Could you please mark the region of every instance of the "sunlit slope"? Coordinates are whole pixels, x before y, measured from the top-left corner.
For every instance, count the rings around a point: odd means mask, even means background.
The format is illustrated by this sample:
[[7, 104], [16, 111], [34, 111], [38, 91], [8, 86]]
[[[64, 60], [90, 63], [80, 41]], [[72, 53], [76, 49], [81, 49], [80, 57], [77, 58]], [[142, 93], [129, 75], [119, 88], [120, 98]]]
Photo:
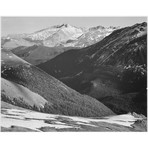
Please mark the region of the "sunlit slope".
[[44, 108], [44, 112], [62, 114], [67, 115], [88, 116], [103, 116], [110, 115], [114, 114], [111, 110], [101, 103], [93, 98], [86, 95], [82, 95], [79, 93], [70, 88], [58, 80], [36, 67], [26, 62], [25, 62], [10, 52], [5, 52], [2, 56], [2, 78], [14, 82], [27, 88], [31, 91], [41, 96], [46, 100], [49, 102], [45, 104]]

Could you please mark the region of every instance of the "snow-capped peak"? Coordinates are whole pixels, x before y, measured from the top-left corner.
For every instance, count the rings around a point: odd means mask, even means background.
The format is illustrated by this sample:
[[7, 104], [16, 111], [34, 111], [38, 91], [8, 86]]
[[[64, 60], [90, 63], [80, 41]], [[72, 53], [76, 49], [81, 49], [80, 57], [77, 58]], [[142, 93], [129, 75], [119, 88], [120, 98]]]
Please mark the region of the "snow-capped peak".
[[12, 41], [7, 42], [9, 41], [5, 40], [8, 38], [3, 38], [3, 44], [6, 44], [3, 46], [8, 48], [8, 47], [13, 45], [13, 47], [23, 46], [27, 44], [27, 46], [31, 46], [35, 44], [41, 44], [45, 46], [52, 47], [58, 46], [69, 47], [85, 47], [89, 45], [93, 44], [99, 41], [109, 34], [113, 31], [117, 29], [116, 27], [104, 27], [100, 25], [95, 27], [87, 28], [77, 27], [70, 24], [65, 23], [58, 25], [54, 25], [35, 32], [34, 33], [26, 34], [18, 34], [6, 36]]

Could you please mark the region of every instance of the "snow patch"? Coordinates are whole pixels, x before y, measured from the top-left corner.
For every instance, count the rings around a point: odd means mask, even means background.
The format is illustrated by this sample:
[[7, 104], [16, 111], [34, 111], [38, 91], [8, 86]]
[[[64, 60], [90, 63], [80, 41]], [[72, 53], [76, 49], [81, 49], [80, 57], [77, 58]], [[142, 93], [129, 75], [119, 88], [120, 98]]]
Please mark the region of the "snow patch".
[[[31, 129], [36, 131], [40, 131], [42, 130], [38, 130], [42, 127], [51, 127], [56, 129], [73, 128], [73, 129], [77, 128], [81, 128], [81, 125], [91, 126], [97, 128], [97, 123], [102, 122], [100, 123], [106, 122], [104, 123], [123, 125], [121, 126], [131, 127], [132, 129], [132, 124], [133, 124], [138, 120], [142, 120], [142, 118], [137, 118], [135, 117], [131, 114], [127, 114], [111, 116], [106, 117], [102, 118], [90, 118], [78, 117], [59, 115], [42, 113], [28, 110], [10, 109], [6, 109], [2, 108], [1, 122], [1, 126], [4, 127], [8, 128], [12, 126], [17, 126]], [[63, 118], [63, 120], [70, 121], [71, 121], [70, 124], [61, 122], [61, 118]], [[46, 120], [47, 122], [44, 121]], [[60, 120], [59, 118], [60, 116]]]
[[[45, 119], [49, 120], [50, 119], [51, 121], [56, 120], [57, 115], [47, 114], [35, 112], [34, 111], [24, 110], [24, 111], [16, 109], [5, 109], [6, 113], [2, 114], [1, 117], [1, 127], [3, 127], [8, 128], [12, 126], [17, 126], [31, 129], [36, 131], [40, 131], [39, 128], [44, 127], [54, 127], [55, 129], [68, 128], [73, 128], [73, 126], [65, 125], [64, 123], [56, 122], [53, 124], [45, 123]], [[4, 109], [3, 110], [4, 112]]]

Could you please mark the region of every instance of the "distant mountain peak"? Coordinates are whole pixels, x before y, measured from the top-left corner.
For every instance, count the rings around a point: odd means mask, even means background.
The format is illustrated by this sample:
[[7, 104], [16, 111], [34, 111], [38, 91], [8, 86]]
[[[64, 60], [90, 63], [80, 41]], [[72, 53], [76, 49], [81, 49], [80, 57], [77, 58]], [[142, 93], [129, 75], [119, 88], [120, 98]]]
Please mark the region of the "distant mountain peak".
[[64, 23], [63, 24], [57, 25], [52, 26], [51, 28], [58, 28], [67, 27], [65, 28], [72, 26], [72, 25]]
[[89, 30], [96, 30], [100, 29], [104, 29], [106, 28], [100, 25], [98, 26], [97, 26], [89, 28]]
[[113, 30], [121, 28], [119, 26], [117, 27], [113, 26], [105, 27], [100, 25], [98, 26], [97, 26], [89, 28], [90, 31], [101, 30], [109, 30], [107, 29]]
[[88, 28], [84, 28], [77, 26], [72, 25], [67, 23], [62, 23], [62, 24], [50, 26], [46, 28], [40, 30], [29, 34], [13, 34], [10, 36], [6, 36], [9, 38], [1, 38], [3, 39], [2, 44], [4, 48], [14, 48], [20, 46], [31, 46], [35, 44], [38, 44], [43, 45], [49, 47], [56, 47], [60, 46], [65, 47], [85, 47], [93, 44], [101, 40], [106, 36], [110, 34], [112, 31], [116, 30], [116, 27], [109, 27], [111, 28], [104, 27], [100, 25], [95, 27]]
[[147, 26], [147, 22], [143, 22], [141, 25], [146, 27]]

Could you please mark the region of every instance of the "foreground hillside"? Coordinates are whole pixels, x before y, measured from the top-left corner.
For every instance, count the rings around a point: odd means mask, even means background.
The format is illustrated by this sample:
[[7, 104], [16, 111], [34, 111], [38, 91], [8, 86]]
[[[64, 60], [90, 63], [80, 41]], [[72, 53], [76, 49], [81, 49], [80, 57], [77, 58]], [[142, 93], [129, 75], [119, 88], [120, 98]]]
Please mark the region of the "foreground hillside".
[[[3, 100], [5, 96], [5, 100], [8, 101], [6, 97], [6, 95], [9, 99], [9, 101], [13, 101], [14, 98], [18, 100], [16, 101], [22, 102], [22, 104], [25, 102], [25, 103], [29, 105], [29, 106], [44, 107], [44, 106], [47, 102], [47, 100], [46, 100], [41, 96], [31, 91], [27, 88], [23, 86], [13, 82], [9, 81], [5, 79], [1, 78], [1, 97]], [[21, 101], [25, 101], [23, 102]]]
[[53, 59], [46, 62], [38, 65], [41, 69], [60, 80], [70, 87], [82, 93], [87, 94], [93, 97], [102, 102], [111, 109], [118, 114], [132, 112], [141, 113], [147, 116], [147, 104], [146, 91], [147, 69], [147, 23], [143, 23], [119, 29], [115, 31], [96, 44], [81, 49], [75, 50], [70, 50], [61, 54]]
[[[70, 88], [58, 80], [36, 67], [30, 64], [19, 58], [12, 53], [11, 52], [2, 50], [2, 61], [1, 70], [2, 82], [4, 82], [2, 86], [2, 101], [9, 103], [16, 106], [48, 113], [67, 115], [75, 116], [94, 117], [99, 117], [111, 115], [114, 115], [114, 112], [112, 111], [107, 107], [98, 101], [93, 98], [86, 95], [82, 95], [79, 93]], [[46, 104], [42, 107], [38, 107], [41, 105], [37, 104], [34, 104], [33, 106], [33, 102], [38, 103], [44, 103]], [[26, 96], [35, 97], [35, 98], [28, 99], [30, 98]], [[17, 94], [12, 94], [14, 93], [19, 93]], [[28, 94], [23, 94], [23, 93], [27, 93]]]
[[6, 103], [2, 102], [3, 107], [1, 111], [1, 128], [2, 132], [32, 132], [40, 132], [61, 131], [105, 131], [109, 132], [118, 131], [134, 131], [132, 132], [139, 131], [145, 131], [147, 130], [146, 125], [146, 119], [144, 116], [140, 116], [135, 114], [126, 114], [122, 115], [110, 116], [99, 118], [88, 118], [67, 116], [52, 114], [47, 114], [24, 109], [20, 108], [16, 108], [13, 106]]

